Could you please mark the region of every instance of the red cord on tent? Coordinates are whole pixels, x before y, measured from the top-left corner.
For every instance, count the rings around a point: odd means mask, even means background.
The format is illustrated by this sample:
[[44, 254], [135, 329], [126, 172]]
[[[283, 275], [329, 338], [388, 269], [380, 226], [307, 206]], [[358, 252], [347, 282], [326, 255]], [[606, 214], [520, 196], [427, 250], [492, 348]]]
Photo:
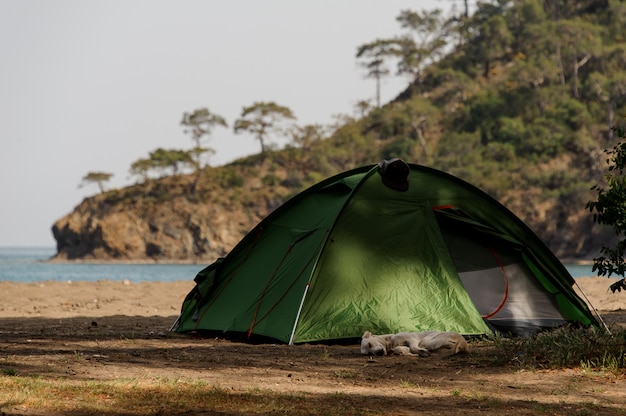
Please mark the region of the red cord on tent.
[[257, 316], [265, 295], [272, 281], [276, 275], [278, 271], [282, 265], [285, 259], [291, 251], [293, 246], [293, 243], [289, 245], [289, 246], [277, 266], [275, 267], [273, 272], [269, 279], [266, 282], [266, 284], [261, 294], [255, 310], [248, 334], [248, 339], [252, 334], [252, 332], [257, 322]]
[[199, 316], [194, 326], [194, 330], [196, 330], [204, 315], [208, 310], [209, 308], [220, 296], [234, 277], [239, 268], [245, 263], [252, 252], [258, 241], [261, 239], [263, 230], [261, 227], [256, 234], [256, 238], [254, 242], [246, 252], [244, 257], [237, 263], [235, 267], [229, 275], [219, 291], [209, 303], [203, 306], [203, 312]]
[[[248, 337], [250, 337], [254, 328], [257, 324], [265, 319], [284, 298], [300, 278], [304, 272], [308, 268], [310, 264], [316, 257], [312, 256], [297, 274], [284, 292], [264, 314], [260, 317], [257, 316], [266, 291], [269, 286], [269, 281], [267, 284], [257, 305], [248, 333]], [[270, 278], [270, 282], [272, 280], [282, 265], [287, 255], [291, 252], [295, 242], [293, 242], [288, 248], [287, 252], [284, 255], [279, 264], [275, 269], [274, 272]], [[326, 239], [320, 239], [320, 241], [316, 248], [315, 253], [318, 253], [325, 240]], [[330, 229], [326, 228], [325, 234], [329, 233]], [[307, 284], [307, 292], [310, 285], [310, 281]]]
[[[252, 328], [265, 319], [284, 298], [287, 294], [293, 287], [298, 280], [302, 275], [302, 274], [306, 268], [305, 266], [295, 277], [285, 291], [274, 303], [261, 317], [257, 317], [258, 308], [255, 314], [254, 320], [251, 325], [249, 334], [251, 334]], [[307, 283], [307, 288], [310, 287], [310, 283]], [[305, 265], [308, 266], [310, 262]]]
[[453, 205], [443, 205], [441, 206], [436, 206], [432, 207], [432, 210], [436, 211], [448, 209], [456, 209], [457, 207]]
[[504, 267], [495, 251], [492, 247], [488, 247], [490, 251], [496, 260], [498, 264], [502, 271], [503, 276], [505, 283], [505, 292], [504, 297], [502, 301], [498, 307], [491, 313], [487, 315], [482, 316], [483, 319], [487, 319], [492, 317], [498, 313], [502, 309], [508, 298], [508, 291], [509, 287], [508, 280]]

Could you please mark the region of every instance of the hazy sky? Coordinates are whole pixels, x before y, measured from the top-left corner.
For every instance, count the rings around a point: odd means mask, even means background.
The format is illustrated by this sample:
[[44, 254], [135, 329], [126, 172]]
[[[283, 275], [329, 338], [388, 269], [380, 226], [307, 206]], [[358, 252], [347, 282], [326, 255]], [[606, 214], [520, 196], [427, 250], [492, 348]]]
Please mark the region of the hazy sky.
[[[243, 108], [257, 101], [271, 101], [292, 108], [300, 125], [316, 123], [331, 124], [334, 114], [354, 114], [356, 101], [375, 98], [375, 81], [367, 79], [355, 59], [356, 48], [361, 44], [402, 33], [395, 19], [402, 9], [416, 10], [451, 7], [452, 1], [358, 0], [231, 0], [225, 1], [161, 0], [0, 0], [0, 246], [55, 246], [50, 228], [56, 220], [69, 213], [86, 197], [98, 193], [97, 185], [78, 187], [86, 172], [99, 171], [114, 173], [108, 187], [119, 187], [134, 183], [128, 172], [130, 165], [158, 147], [188, 149], [194, 144], [179, 125], [183, 114], [204, 107], [224, 117], [231, 126]], [[260, 144], [247, 134], [234, 134], [231, 129], [216, 128], [208, 145], [217, 151], [210, 164], [223, 165], [238, 157], [259, 152]], [[407, 78], [393, 77], [382, 84], [382, 102], [389, 101], [407, 85]]]

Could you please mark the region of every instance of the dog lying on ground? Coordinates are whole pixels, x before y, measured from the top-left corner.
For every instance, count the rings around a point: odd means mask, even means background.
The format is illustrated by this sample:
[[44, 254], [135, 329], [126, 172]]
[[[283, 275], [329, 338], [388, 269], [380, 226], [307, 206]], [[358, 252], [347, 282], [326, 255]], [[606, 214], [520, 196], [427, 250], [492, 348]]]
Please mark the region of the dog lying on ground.
[[442, 332], [436, 331], [414, 332], [401, 332], [397, 334], [374, 335], [369, 331], [365, 331], [362, 337], [361, 344], [361, 353], [364, 355], [418, 355], [424, 357], [429, 356], [431, 352], [442, 348], [452, 349], [454, 354], [468, 351], [468, 346], [464, 337], [456, 332]]

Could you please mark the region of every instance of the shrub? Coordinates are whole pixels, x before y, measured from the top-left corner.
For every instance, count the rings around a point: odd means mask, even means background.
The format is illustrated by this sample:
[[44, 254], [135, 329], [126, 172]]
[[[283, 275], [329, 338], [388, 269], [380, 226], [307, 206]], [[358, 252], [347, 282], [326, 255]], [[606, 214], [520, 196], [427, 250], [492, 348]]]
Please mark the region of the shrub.
[[280, 180], [276, 175], [272, 174], [266, 174], [261, 180], [264, 185], [269, 186], [274, 186], [279, 184]]
[[588, 368], [611, 371], [617, 373], [626, 366], [626, 330], [614, 334], [602, 329], [593, 329], [568, 326], [551, 331], [540, 333], [532, 337], [510, 339], [500, 345], [502, 352], [516, 364], [523, 367], [540, 368], [556, 368], [581, 366]]

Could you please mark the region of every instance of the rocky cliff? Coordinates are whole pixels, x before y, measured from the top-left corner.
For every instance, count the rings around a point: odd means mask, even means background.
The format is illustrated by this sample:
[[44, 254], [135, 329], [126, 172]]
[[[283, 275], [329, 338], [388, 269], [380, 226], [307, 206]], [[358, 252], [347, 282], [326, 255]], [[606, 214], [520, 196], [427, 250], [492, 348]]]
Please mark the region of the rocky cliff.
[[223, 256], [237, 243], [246, 232], [283, 201], [284, 197], [276, 196], [277, 188], [270, 192], [264, 189], [258, 177], [247, 180], [245, 185], [234, 187], [222, 187], [219, 180], [212, 186], [195, 193], [189, 193], [189, 183], [182, 177], [170, 177], [154, 182], [111, 191], [86, 199], [69, 214], [55, 222], [51, 230], [57, 243], [57, 253], [53, 261], [78, 260], [82, 261], [157, 262], [212, 262], [218, 257]]
[[98, 198], [85, 199], [73, 212], [57, 221], [52, 229], [58, 248], [57, 260], [139, 260], [208, 261], [225, 254], [227, 250], [235, 245], [251, 224], [257, 222], [266, 211], [261, 210], [258, 214], [244, 213], [241, 209], [234, 210], [226, 204], [204, 204], [191, 202], [183, 197], [178, 197], [157, 204], [138, 201], [127, 203], [110, 205]]

